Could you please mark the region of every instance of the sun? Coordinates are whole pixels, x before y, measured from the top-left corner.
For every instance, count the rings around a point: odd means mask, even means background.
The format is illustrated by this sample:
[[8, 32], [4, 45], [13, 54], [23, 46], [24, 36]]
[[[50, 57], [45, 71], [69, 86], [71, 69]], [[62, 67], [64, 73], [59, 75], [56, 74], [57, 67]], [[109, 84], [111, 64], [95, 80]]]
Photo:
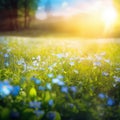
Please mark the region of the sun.
[[106, 27], [109, 27], [115, 23], [117, 17], [117, 13], [114, 7], [107, 7], [109, 8], [105, 7], [107, 8], [103, 10], [102, 13], [102, 19]]

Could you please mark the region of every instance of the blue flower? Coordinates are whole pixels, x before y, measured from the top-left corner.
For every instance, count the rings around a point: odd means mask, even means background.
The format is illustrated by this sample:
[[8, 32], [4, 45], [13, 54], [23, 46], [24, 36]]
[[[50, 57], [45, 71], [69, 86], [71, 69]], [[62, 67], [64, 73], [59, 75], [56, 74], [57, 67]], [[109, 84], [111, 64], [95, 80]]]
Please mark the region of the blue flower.
[[8, 83], [10, 82], [5, 81], [4, 82], [0, 82], [0, 97], [5, 97], [9, 95], [10, 95], [10, 94], [13, 89], [13, 87]]
[[37, 79], [34, 77], [35, 76], [31, 77], [31, 80], [35, 81]]
[[58, 75], [57, 78], [59, 79], [63, 79], [65, 77], [61, 75]]
[[36, 79], [33, 81], [37, 84], [40, 84], [42, 82], [38, 79]]
[[45, 89], [45, 87], [41, 86], [40, 87], [39, 85], [38, 90], [40, 90], [44, 91]]
[[13, 86], [13, 90], [11, 91], [11, 95], [16, 96], [18, 95], [20, 90], [20, 86]]
[[51, 90], [52, 88], [51, 83], [47, 83], [46, 86], [47, 89]]
[[7, 54], [6, 52], [4, 55], [5, 58], [8, 58], [9, 56], [8, 52]]
[[53, 80], [52, 78], [52, 83], [57, 84], [60, 80], [58, 78], [54, 78]]
[[48, 105], [53, 106], [54, 102], [51, 98], [48, 102]]
[[57, 84], [57, 85], [62, 86], [66, 85], [65, 84], [63, 81], [59, 81]]
[[114, 100], [113, 99], [109, 97], [107, 101], [107, 105], [110, 106], [114, 105]]
[[61, 91], [61, 92], [66, 93], [68, 93], [68, 87], [66, 86], [62, 86]]
[[43, 103], [36, 101], [33, 101], [29, 102], [29, 107], [32, 108], [41, 108], [41, 104]]
[[54, 76], [51, 72], [49, 75], [48, 73], [48, 77], [51, 78]]
[[42, 110], [35, 110], [34, 112], [37, 117], [39, 117], [45, 114], [46, 113]]
[[100, 93], [99, 92], [98, 97], [102, 99], [106, 98], [106, 95], [104, 93]]
[[47, 113], [47, 116], [48, 120], [55, 120], [56, 115], [55, 112], [50, 111], [50, 112]]
[[77, 87], [75, 86], [71, 86], [70, 89], [72, 92], [76, 93], [77, 91]]
[[41, 81], [33, 76], [31, 79], [32, 80], [36, 83], [34, 84], [40, 84], [41, 82]]

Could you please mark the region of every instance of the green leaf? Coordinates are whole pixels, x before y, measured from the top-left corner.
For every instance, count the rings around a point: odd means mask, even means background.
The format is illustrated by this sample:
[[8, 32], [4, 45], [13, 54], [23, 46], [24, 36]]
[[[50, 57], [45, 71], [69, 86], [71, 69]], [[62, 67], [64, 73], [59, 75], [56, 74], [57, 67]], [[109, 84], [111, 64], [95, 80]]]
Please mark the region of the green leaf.
[[36, 97], [37, 95], [36, 89], [34, 87], [30, 89], [29, 94], [30, 97]]

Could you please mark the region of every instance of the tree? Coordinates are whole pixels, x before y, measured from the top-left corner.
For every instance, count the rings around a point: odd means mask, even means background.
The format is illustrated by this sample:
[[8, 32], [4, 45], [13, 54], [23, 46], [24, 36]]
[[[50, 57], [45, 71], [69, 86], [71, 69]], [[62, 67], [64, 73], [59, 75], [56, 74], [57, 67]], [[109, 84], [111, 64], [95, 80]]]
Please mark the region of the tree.
[[34, 15], [36, 10], [37, 10], [38, 4], [41, 1], [39, 0], [0, 0], [0, 14], [1, 12], [0, 17], [0, 27], [3, 28], [15, 30], [19, 29], [18, 28], [18, 23], [19, 25], [18, 21], [20, 17], [20, 14], [24, 16], [24, 28], [28, 28], [29, 24], [30, 24], [30, 20], [31, 16], [33, 16]]

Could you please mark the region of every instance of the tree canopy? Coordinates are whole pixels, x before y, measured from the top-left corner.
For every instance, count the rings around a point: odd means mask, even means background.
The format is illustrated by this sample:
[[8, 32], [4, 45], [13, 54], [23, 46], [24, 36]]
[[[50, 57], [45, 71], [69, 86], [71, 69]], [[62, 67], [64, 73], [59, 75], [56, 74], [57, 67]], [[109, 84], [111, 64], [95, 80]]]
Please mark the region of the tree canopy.
[[4, 29], [10, 29], [14, 30], [18, 29], [21, 25], [21, 23], [19, 23], [20, 19], [22, 19], [24, 26], [23, 24], [24, 28], [30, 27], [29, 26], [31, 16], [33, 16], [38, 7], [38, 2], [39, 4], [40, 0], [0, 0], [0, 14], [1, 12], [0, 17], [0, 27]]

